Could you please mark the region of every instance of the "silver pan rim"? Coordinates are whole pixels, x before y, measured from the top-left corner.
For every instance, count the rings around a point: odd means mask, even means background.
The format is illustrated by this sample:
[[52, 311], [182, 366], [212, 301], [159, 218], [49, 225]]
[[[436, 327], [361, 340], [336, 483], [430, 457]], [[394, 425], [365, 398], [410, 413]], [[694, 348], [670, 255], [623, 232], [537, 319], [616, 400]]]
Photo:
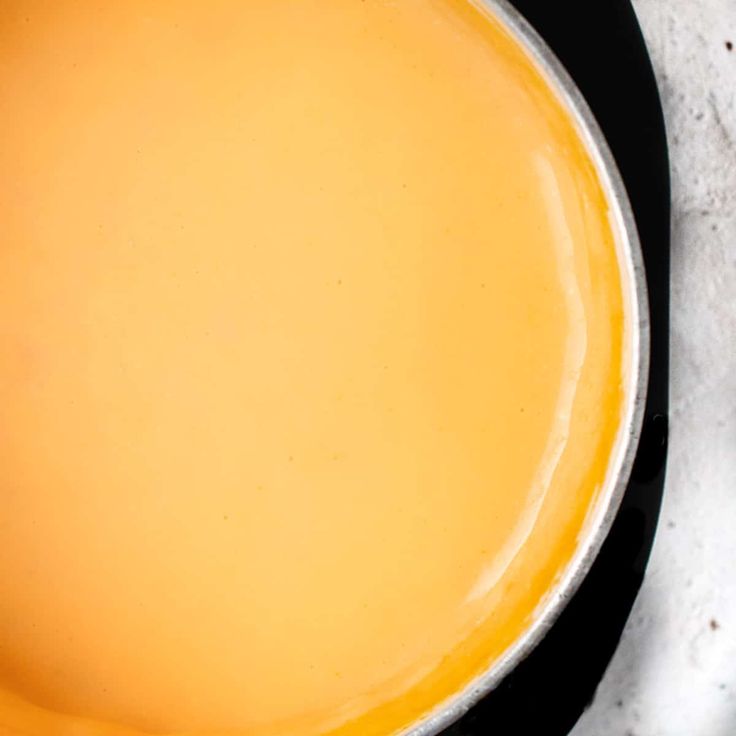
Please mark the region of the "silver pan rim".
[[615, 233], [625, 297], [629, 301], [630, 323], [630, 372], [622, 419], [604, 485], [599, 495], [586, 534], [564, 574], [540, 606], [538, 615], [528, 629], [485, 671], [464, 688], [447, 699], [413, 725], [401, 731], [401, 736], [437, 736], [459, 719], [491, 691], [531, 653], [554, 624], [589, 572], [610, 530], [618, 511], [631, 474], [641, 432], [648, 385], [650, 334], [647, 285], [638, 232], [626, 189], [606, 140], [586, 101], [566, 70], [545, 42], [517, 10], [506, 0], [471, 0], [479, 9], [495, 18], [528, 55], [570, 115], [593, 163], [609, 204], [611, 225]]

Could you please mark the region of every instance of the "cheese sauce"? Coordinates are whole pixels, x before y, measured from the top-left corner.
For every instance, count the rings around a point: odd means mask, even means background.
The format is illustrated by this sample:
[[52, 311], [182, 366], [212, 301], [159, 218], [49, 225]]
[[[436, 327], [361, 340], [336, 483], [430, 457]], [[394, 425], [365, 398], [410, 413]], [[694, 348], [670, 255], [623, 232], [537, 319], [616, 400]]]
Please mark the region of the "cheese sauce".
[[185, 1], [5, 0], [0, 30], [0, 733], [21, 736], [218, 736], [385, 736], [406, 727], [487, 668], [522, 632], [576, 550], [579, 534], [605, 476], [623, 410], [628, 320], [607, 201], [574, 123], [520, 47], [490, 18], [467, 0], [243, 0]]

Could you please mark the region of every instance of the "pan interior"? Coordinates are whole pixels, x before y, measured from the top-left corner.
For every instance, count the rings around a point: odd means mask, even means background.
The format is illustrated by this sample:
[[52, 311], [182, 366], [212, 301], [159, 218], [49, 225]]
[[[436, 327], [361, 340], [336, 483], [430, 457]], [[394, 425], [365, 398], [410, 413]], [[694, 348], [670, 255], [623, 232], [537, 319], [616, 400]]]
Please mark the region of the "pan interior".
[[525, 53], [496, 22], [465, 0], [259, 0], [201, 3], [10, 0], [0, 18], [0, 221], [0, 732], [27, 736], [181, 734], [192, 736], [384, 736], [408, 726], [490, 666], [525, 632], [578, 549], [582, 530], [603, 488], [622, 421], [629, 375], [631, 323], [607, 198], [573, 121]]

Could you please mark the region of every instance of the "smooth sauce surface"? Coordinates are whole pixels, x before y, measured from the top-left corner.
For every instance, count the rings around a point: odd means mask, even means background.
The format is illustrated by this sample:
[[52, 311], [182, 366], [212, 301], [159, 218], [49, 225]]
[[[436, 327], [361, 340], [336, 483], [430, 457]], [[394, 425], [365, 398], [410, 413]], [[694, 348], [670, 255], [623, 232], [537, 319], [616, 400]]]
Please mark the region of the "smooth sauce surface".
[[621, 416], [625, 319], [619, 271], [605, 198], [572, 124], [520, 49], [466, 0], [219, 0], [209, 3], [9, 0], [0, 21], [0, 733], [27, 736], [170, 734], [249, 736], [385, 735], [405, 726], [475, 676], [518, 636], [573, 553], [581, 526], [603, 480]]

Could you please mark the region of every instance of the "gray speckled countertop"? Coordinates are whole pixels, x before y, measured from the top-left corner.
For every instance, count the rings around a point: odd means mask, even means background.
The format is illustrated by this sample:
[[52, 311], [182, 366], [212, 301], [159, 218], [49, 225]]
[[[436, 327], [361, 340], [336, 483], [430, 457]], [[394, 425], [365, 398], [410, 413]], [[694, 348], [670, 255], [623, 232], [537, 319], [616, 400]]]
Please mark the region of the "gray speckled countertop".
[[673, 234], [671, 425], [669, 468], [661, 523], [648, 574], [619, 650], [601, 686], [593, 706], [574, 729], [573, 736], [736, 736], [736, 0], [634, 0], [650, 49], [661, 89], [671, 151], [673, 182]]

